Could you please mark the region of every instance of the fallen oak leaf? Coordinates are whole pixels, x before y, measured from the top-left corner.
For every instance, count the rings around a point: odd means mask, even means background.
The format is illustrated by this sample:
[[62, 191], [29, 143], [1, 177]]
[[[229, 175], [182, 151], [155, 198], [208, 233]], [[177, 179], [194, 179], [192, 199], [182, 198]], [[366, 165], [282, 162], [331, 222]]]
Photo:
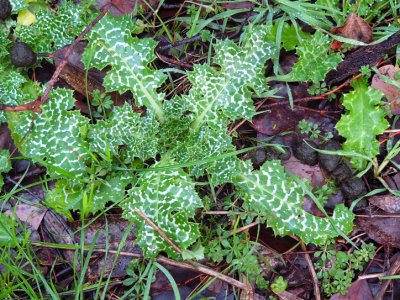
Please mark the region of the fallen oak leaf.
[[[362, 18], [352, 13], [348, 17], [344, 25], [340, 27], [335, 27], [330, 30], [331, 33], [342, 37], [359, 41], [366, 43], [372, 42], [372, 29], [368, 23]], [[331, 44], [331, 49], [334, 51], [339, 51], [344, 43], [335, 39]]]

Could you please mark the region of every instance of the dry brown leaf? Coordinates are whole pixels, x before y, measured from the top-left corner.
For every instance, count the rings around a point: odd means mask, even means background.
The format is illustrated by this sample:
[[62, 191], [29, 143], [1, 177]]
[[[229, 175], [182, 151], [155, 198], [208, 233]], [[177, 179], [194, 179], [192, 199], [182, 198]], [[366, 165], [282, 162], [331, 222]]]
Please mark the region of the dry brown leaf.
[[397, 248], [400, 248], [400, 219], [397, 214], [390, 214], [377, 208], [373, 206], [368, 208], [363, 215], [356, 218], [356, 222], [357, 226], [361, 229], [373, 240], [380, 244]]
[[[390, 104], [390, 108], [392, 113], [396, 115], [400, 114], [400, 106], [399, 102], [400, 98], [400, 93], [399, 89], [395, 86], [387, 83], [383, 81], [383, 80], [379, 75], [375, 74], [372, 79], [371, 86], [379, 90], [384, 93], [388, 100]], [[390, 79], [394, 79], [394, 76], [397, 71], [399, 71], [399, 68], [397, 68], [392, 65], [385, 65], [378, 69], [381, 74], [390, 78]]]
[[14, 207], [13, 211], [9, 210], [5, 212], [8, 216], [12, 217], [14, 213], [14, 211], [19, 220], [27, 225], [32, 229], [37, 230], [41, 224], [46, 211], [45, 209], [41, 209], [36, 206], [21, 203], [21, 204], [16, 205], [16, 207]]
[[314, 123], [318, 125], [321, 131], [330, 132], [334, 129], [334, 124], [332, 119], [319, 113], [312, 111], [303, 109], [300, 107], [296, 107], [295, 111], [286, 106], [279, 106], [272, 109], [274, 110], [266, 111], [258, 115], [253, 118], [253, 125], [257, 132], [270, 136], [278, 134], [282, 132], [289, 131], [294, 131], [298, 130], [297, 126], [300, 120], [306, 120]]
[[[368, 43], [372, 41], [372, 29], [368, 23], [362, 18], [354, 14], [350, 14], [345, 22], [344, 26], [333, 28], [329, 31], [332, 33], [339, 36], [363, 42]], [[331, 49], [338, 52], [343, 44], [344, 43], [336, 40], [331, 43]]]
[[393, 195], [374, 195], [376, 196], [372, 196], [368, 199], [370, 203], [371, 204], [377, 207], [378, 207], [388, 213], [396, 214], [400, 213], [400, 198]]

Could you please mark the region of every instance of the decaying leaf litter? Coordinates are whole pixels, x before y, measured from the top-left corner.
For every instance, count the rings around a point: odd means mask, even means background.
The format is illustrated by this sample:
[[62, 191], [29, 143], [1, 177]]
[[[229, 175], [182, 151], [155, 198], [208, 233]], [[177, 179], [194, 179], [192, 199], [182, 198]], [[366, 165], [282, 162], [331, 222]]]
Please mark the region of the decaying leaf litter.
[[399, 235], [397, 228], [399, 194], [397, 129], [398, 93], [397, 49], [399, 41], [396, 1], [271, 1], [194, 2], [160, 1], [133, 1], [30, 2], [1, 0], [0, 87], [2, 211], [0, 215], [1, 275], [3, 298], [90, 298], [118, 297], [166, 299], [213, 297], [220, 299], [319, 299], [394, 298], [398, 297]]

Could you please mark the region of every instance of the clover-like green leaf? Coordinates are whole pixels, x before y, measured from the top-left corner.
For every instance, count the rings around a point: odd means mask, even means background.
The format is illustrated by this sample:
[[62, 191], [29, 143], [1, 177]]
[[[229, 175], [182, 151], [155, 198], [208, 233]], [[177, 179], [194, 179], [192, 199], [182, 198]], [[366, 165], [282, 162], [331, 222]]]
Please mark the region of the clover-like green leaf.
[[[383, 95], [379, 90], [369, 87], [365, 79], [358, 79], [352, 83], [354, 90], [344, 95], [343, 104], [348, 111], [345, 115], [342, 115], [340, 120], [336, 125], [339, 134], [346, 138], [343, 149], [347, 151], [354, 151], [367, 157], [373, 159], [379, 152], [379, 143], [376, 138], [377, 135], [382, 134], [389, 124], [385, 118], [385, 113], [383, 108], [379, 107], [379, 104], [382, 104], [381, 99]], [[367, 162], [365, 159], [358, 157], [352, 157], [351, 161], [354, 167], [361, 170], [366, 166]]]
[[248, 210], [253, 211], [266, 219], [267, 225], [273, 229], [275, 234], [283, 236], [289, 234], [293, 234], [301, 238], [304, 242], [322, 245], [330, 239], [340, 235], [331, 224], [335, 224], [335, 227], [347, 235], [352, 229], [354, 216], [352, 212], [343, 205], [337, 205], [331, 218], [331, 222], [326, 218], [317, 217], [305, 211], [302, 206], [305, 193], [300, 185], [295, 181], [289, 179], [279, 161], [268, 161], [257, 171], [249, 171], [252, 169], [247, 167], [248, 171], [240, 173], [235, 177], [235, 184], [246, 203]]
[[9, 159], [10, 154], [8, 150], [4, 149], [2, 150], [0, 150], [0, 189], [1, 189], [4, 183], [1, 173], [7, 172], [11, 170], [11, 163]]
[[[194, 183], [186, 173], [180, 169], [175, 170], [156, 170], [143, 173], [136, 186], [129, 191], [129, 198], [122, 203], [123, 215], [125, 218], [138, 224], [137, 233], [137, 241], [146, 256], [155, 256], [161, 251], [166, 251], [169, 255], [177, 257], [177, 253], [173, 249], [149, 224], [138, 215], [136, 211], [139, 210], [161, 229], [169, 238], [183, 250], [187, 248], [196, 241], [199, 236], [198, 224], [189, 221], [189, 219], [194, 217], [195, 210], [203, 205], [194, 188]], [[156, 164], [156, 168], [164, 164]]]
[[299, 57], [298, 62], [293, 66], [292, 71], [287, 77], [295, 81], [313, 81], [315, 82], [323, 80], [329, 71], [336, 68], [338, 64], [342, 61], [341, 55], [338, 53], [329, 53], [330, 49], [329, 47], [330, 43], [329, 37], [318, 30], [313, 36], [312, 39], [304, 39], [301, 44], [297, 47], [296, 52]]
[[44, 9], [37, 12], [36, 15], [37, 22], [34, 23], [28, 26], [22, 26], [17, 29], [16, 34], [20, 40], [30, 45], [35, 53], [49, 53], [70, 43], [79, 35], [85, 25], [83, 11], [81, 7], [68, 1], [65, 5], [61, 6], [58, 10], [53, 12], [49, 10]]
[[156, 92], [156, 89], [162, 84], [166, 77], [161, 71], [149, 69], [148, 65], [155, 59], [154, 49], [157, 43], [151, 39], [132, 37], [131, 33], [135, 27], [133, 22], [131, 16], [117, 18], [107, 14], [87, 35], [90, 42], [83, 56], [83, 61], [87, 68], [94, 67], [101, 70], [107, 66], [111, 66], [111, 70], [108, 71], [103, 84], [107, 91], [118, 91], [121, 93], [128, 91], [132, 92], [139, 106], [145, 105], [149, 109], [153, 109], [160, 120], [163, 120], [163, 113], [161, 105], [164, 98], [163, 94]]
[[77, 111], [68, 111], [74, 106], [73, 90], [57, 89], [50, 93], [48, 102], [42, 105], [42, 113], [8, 114], [8, 123], [15, 141], [21, 153], [35, 161], [45, 164], [49, 171], [54, 174], [61, 174], [72, 177], [85, 173], [86, 169], [85, 161], [89, 158], [88, 151], [88, 146], [82, 134], [86, 131], [88, 119], [84, 117]]
[[[115, 107], [109, 117], [105, 120], [98, 121], [95, 125], [90, 126], [88, 136], [91, 151], [104, 153], [108, 150], [115, 156], [121, 155], [127, 164], [137, 157], [143, 160], [153, 157], [158, 153], [158, 123], [151, 112], [144, 117], [133, 111], [131, 106], [127, 103], [121, 107]], [[121, 152], [119, 146], [125, 146], [125, 150]]]

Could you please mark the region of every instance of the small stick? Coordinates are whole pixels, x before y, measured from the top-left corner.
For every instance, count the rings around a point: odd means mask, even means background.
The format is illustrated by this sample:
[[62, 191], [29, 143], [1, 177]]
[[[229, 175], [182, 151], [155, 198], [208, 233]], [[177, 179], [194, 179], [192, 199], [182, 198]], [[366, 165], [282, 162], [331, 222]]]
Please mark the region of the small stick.
[[245, 226], [239, 228], [235, 231], [232, 230], [230, 234], [232, 235], [235, 234], [248, 230], [250, 228], [255, 226], [259, 224], [259, 223], [260, 222], [256, 221], [254, 222], [253, 222]]
[[[318, 279], [315, 271], [309, 254], [308, 253], [304, 253], [309, 269], [312, 276], [314, 289], [315, 299], [317, 300], [321, 300], [321, 294], [320, 292]], [[300, 244], [303, 251], [307, 251], [307, 249], [304, 243], [302, 241]]]
[[163, 55], [159, 53], [156, 53], [160, 60], [168, 64], [175, 65], [176, 65], [184, 69], [188, 69], [191, 70], [193, 69], [193, 65], [185, 63]]
[[158, 47], [157, 50], [158, 52], [166, 50], [182, 45], [193, 42], [200, 40], [201, 40], [201, 35], [196, 35], [196, 36], [178, 41], [174, 43], [163, 46]]
[[248, 287], [243, 283], [230, 277], [203, 266], [203, 265], [191, 263], [182, 262], [178, 262], [168, 258], [161, 256], [157, 257], [157, 262], [163, 263], [174, 266], [198, 272], [212, 276], [217, 278], [231, 285], [243, 290], [247, 290]]
[[[400, 253], [396, 253], [390, 260], [392, 264], [390, 268], [386, 273], [385, 276], [390, 276], [398, 273], [400, 269]], [[380, 300], [383, 299], [384, 295], [392, 280], [390, 279], [383, 281], [374, 299], [376, 300]]]
[[[231, 285], [243, 290], [247, 290], [247, 286], [243, 283], [237, 280], [226, 275], [222, 274], [200, 264], [192, 262], [189, 263], [185, 262], [180, 262], [167, 258], [163, 256], [158, 256], [156, 259], [157, 262], [177, 267], [193, 271], [198, 273], [202, 273], [219, 279]], [[136, 253], [113, 250], [97, 249], [91, 249], [95, 252], [105, 253], [116, 254], [127, 257], [139, 258], [143, 258], [143, 255]], [[31, 244], [42, 247], [55, 248], [57, 249], [58, 247], [51, 245], [44, 245], [46, 244], [32, 242]], [[89, 248], [88, 247], [84, 249], [86, 252]], [[66, 250], [68, 249], [61, 248], [59, 249]]]
[[178, 253], [182, 255], [183, 251], [165, 234], [162, 230], [145, 215], [140, 209], [136, 209], [135, 212], [152, 227], [160, 236], [174, 248]]
[[[239, 123], [237, 123], [234, 127], [229, 130], [228, 134], [230, 135], [234, 132], [247, 121], [246, 119], [242, 119]], [[261, 100], [260, 103], [256, 106], [256, 110], [257, 110], [263, 105], [266, 100], [265, 98], [262, 102]]]
[[10, 105], [0, 104], [0, 110], [13, 112], [28, 111], [41, 111], [40, 107], [41, 103], [42, 102], [38, 99], [35, 100], [31, 102], [16, 106]]

